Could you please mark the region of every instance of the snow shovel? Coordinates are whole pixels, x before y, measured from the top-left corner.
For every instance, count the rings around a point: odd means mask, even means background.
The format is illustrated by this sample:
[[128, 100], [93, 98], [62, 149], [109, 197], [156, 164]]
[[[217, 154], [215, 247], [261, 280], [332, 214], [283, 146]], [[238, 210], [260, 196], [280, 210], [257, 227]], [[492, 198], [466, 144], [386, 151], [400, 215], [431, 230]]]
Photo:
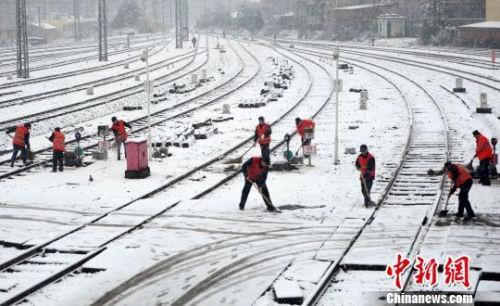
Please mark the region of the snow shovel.
[[[282, 212], [275, 207], [274, 206], [268, 197], [266, 197], [256, 183], [251, 181], [252, 180], [247, 179], [247, 181], [251, 183], [257, 190], [261, 196], [262, 196], [265, 201], [269, 206], [274, 208], [275, 210], [272, 212]], [[268, 206], [266, 206], [266, 209], [268, 209]]]
[[224, 162], [224, 164], [238, 164], [242, 163], [243, 159], [243, 156], [249, 152], [254, 146], [252, 146], [249, 148], [238, 157], [236, 158], [230, 159]]
[[447, 207], [450, 199], [451, 198], [451, 194], [448, 194], [447, 200], [446, 200], [444, 209], [439, 212], [439, 217], [446, 217], [448, 213]]

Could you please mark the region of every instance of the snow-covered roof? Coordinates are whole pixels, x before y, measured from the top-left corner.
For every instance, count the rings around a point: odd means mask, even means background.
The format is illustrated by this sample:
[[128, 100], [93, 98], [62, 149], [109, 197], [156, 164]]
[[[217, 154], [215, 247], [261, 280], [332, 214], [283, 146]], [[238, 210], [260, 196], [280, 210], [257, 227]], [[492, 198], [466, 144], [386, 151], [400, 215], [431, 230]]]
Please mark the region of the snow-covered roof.
[[377, 19], [406, 19], [407, 17], [397, 14], [385, 14], [378, 16]]
[[42, 29], [49, 30], [53, 30], [58, 28], [53, 25], [46, 23], [40, 23], [42, 24], [35, 23], [31, 23], [32, 26], [34, 26], [38, 27]]
[[365, 4], [358, 5], [346, 6], [342, 7], [334, 8], [334, 10], [342, 10], [340, 11], [349, 10], [354, 10], [365, 9], [375, 7], [389, 6], [395, 4], [391, 2], [387, 3], [385, 3]]
[[486, 21], [488, 22], [484, 22], [460, 26], [460, 28], [500, 28], [500, 21]]

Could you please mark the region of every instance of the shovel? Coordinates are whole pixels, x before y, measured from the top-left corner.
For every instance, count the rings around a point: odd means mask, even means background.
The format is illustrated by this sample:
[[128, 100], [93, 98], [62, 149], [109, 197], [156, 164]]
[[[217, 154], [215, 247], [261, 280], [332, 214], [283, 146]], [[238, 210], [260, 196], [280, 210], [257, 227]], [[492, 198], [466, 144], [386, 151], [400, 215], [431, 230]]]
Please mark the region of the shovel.
[[252, 146], [245, 151], [238, 157], [236, 158], [230, 159], [224, 162], [224, 164], [238, 164], [242, 163], [243, 159], [243, 156], [249, 152], [254, 146]]
[[274, 208], [274, 212], [280, 212], [272, 203], [269, 198], [264, 195], [261, 190], [257, 185], [256, 183], [251, 181], [252, 180], [247, 179], [247, 181], [251, 183], [263, 198], [267, 204], [265, 208], [269, 210], [269, 206], [270, 207]]
[[446, 217], [448, 213], [447, 207], [450, 199], [451, 198], [451, 194], [448, 194], [447, 200], [446, 200], [444, 209], [439, 212], [439, 217]]

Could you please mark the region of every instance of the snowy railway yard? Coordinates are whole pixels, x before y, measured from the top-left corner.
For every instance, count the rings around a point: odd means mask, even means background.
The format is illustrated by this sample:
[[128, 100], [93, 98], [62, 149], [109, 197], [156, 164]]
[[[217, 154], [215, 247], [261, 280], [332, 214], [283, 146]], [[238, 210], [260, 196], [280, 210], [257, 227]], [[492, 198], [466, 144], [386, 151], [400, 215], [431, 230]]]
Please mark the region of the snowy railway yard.
[[[453, 217], [459, 201], [455, 195], [446, 204], [451, 182], [445, 175], [428, 175], [428, 169], [441, 170], [446, 160], [466, 165], [475, 152], [474, 129], [491, 139], [500, 136], [500, 73], [479, 50], [371, 47], [349, 44], [340, 44], [340, 64], [331, 59], [336, 43], [319, 41], [280, 40], [276, 42], [197, 35], [198, 45], [175, 49], [175, 37], [137, 36], [126, 49], [124, 37], [111, 38], [109, 62], [97, 62], [95, 45], [84, 43], [75, 47], [58, 46], [33, 50], [33, 71], [29, 79], [15, 79], [15, 51], [1, 49], [0, 63], [0, 305], [386, 305], [387, 292], [429, 291], [472, 294], [476, 305], [500, 305], [500, 190], [497, 178], [487, 187], [475, 180], [469, 197], [477, 217], [467, 221]], [[111, 125], [113, 115], [131, 124], [129, 141], [146, 139], [148, 122], [145, 89], [146, 70], [141, 58], [143, 48], [149, 48], [149, 75], [152, 80], [151, 117], [153, 142], [169, 147], [167, 157], [155, 155], [149, 163], [151, 176], [138, 180], [124, 178], [127, 162], [116, 160], [116, 149], [110, 149], [107, 160], [94, 160], [92, 155], [98, 148], [98, 126]], [[252, 189], [244, 211], [237, 209], [244, 181], [240, 171], [241, 162], [261, 153], [252, 138], [260, 115], [272, 126], [271, 166], [267, 182], [273, 203], [281, 213], [266, 212], [261, 195]], [[313, 142], [317, 150], [308, 166], [307, 158], [293, 170], [283, 171], [286, 133], [292, 135], [289, 148], [302, 156], [300, 136], [295, 134], [295, 117], [312, 118], [316, 123]], [[397, 289], [386, 269], [396, 263], [398, 253], [416, 265], [418, 256], [438, 261], [440, 278], [435, 286], [415, 282], [416, 268], [401, 273], [401, 289]], [[46, 139], [57, 125], [66, 135], [66, 152], [82, 147], [84, 156], [82, 167], [65, 167], [64, 172], [52, 173], [52, 144]], [[372, 198], [376, 205], [364, 207], [360, 187], [359, 174], [354, 165], [360, 144], [366, 144], [378, 163]], [[32, 164], [9, 166], [13, 142], [4, 131], [22, 122], [31, 122]], [[470, 257], [470, 285], [448, 287], [442, 278], [447, 258]], [[335, 68], [337, 64], [348, 66], [339, 72], [344, 85], [335, 105]], [[334, 164], [336, 106], [339, 111], [339, 164]], [[290, 80], [279, 80], [283, 88], [269, 88], [264, 85], [287, 69]], [[486, 94], [493, 113], [476, 113], [482, 92]], [[367, 109], [360, 109], [360, 90], [368, 91]], [[453, 92], [457, 78], [461, 78], [466, 92]], [[77, 143], [73, 136], [77, 130], [83, 138]], [[261, 90], [271, 90], [265, 97]]]

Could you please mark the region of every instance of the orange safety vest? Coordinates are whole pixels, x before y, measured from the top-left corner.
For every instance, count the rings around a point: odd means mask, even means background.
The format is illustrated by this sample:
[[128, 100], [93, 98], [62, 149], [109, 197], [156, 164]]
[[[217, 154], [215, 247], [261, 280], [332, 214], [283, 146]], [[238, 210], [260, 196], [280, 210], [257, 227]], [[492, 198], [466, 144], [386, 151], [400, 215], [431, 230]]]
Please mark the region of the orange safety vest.
[[305, 120], [301, 120], [299, 124], [297, 126], [297, 131], [299, 135], [303, 138], [305, 134], [305, 129], [313, 129], [315, 128], [315, 124], [312, 120], [308, 119], [303, 119]]
[[54, 132], [53, 135], [54, 135], [53, 142], [53, 150], [59, 152], [64, 152], [65, 150], [65, 137], [63, 133], [61, 132]]
[[[364, 177], [366, 172], [368, 169], [368, 165], [371, 159], [372, 161], [373, 157], [369, 152], [366, 156], [363, 156], [361, 153], [358, 157], [358, 161], [363, 178]], [[375, 178], [376, 174], [375, 172], [375, 168], [374, 168], [370, 176], [370, 177]]]
[[128, 136], [126, 131], [125, 128], [125, 124], [123, 120], [117, 120], [112, 126], [112, 130], [113, 130], [117, 133], [119, 138], [120, 138], [120, 141], [126, 141]]
[[492, 158], [493, 156], [493, 151], [488, 139], [483, 135], [479, 134], [478, 138], [476, 140], [476, 154], [479, 160], [481, 161], [485, 159]]
[[[469, 179], [472, 179], [472, 177], [469, 172], [464, 166], [460, 165], [454, 165], [457, 167], [458, 171], [458, 177], [455, 182], [454, 182], [458, 189], [459, 188]], [[453, 176], [451, 172], [449, 170], [447, 174], [448, 176], [448, 178], [453, 179]]]
[[[258, 143], [261, 145], [265, 145], [270, 143], [271, 142], [271, 138], [269, 134], [269, 136], [266, 136], [266, 133], [269, 131], [270, 127], [268, 124], [259, 124], [258, 126], [257, 124], [256, 130], [258, 138]], [[261, 136], [263, 135], [264, 137]]]
[[250, 167], [248, 167], [247, 174], [248, 178], [252, 181], [255, 182], [261, 175], [261, 174], [267, 170], [267, 168], [265, 168], [261, 167], [261, 162], [262, 158], [260, 157], [252, 157], [252, 162]]
[[29, 132], [28, 128], [23, 125], [18, 125], [15, 131], [15, 134], [13, 138], [13, 144], [17, 146], [24, 147], [25, 145], [25, 138], [26, 136]]

